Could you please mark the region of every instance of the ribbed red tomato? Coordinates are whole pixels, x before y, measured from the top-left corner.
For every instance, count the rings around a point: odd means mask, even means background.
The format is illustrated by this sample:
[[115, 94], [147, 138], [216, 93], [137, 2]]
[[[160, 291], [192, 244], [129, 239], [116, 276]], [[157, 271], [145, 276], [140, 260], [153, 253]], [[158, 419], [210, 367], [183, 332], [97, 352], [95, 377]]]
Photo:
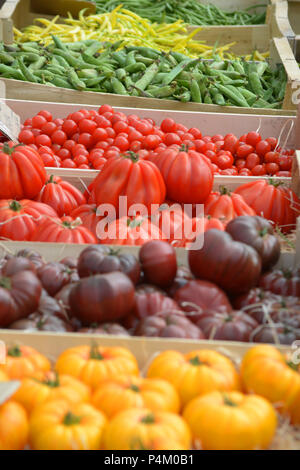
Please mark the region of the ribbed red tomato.
[[243, 197], [247, 204], [259, 215], [264, 217], [269, 220], [274, 222], [274, 224], [280, 227], [283, 232], [288, 232], [294, 228], [296, 223], [296, 219], [300, 211], [300, 200], [292, 190], [281, 183], [271, 179], [269, 180], [258, 180], [242, 185], [235, 190], [235, 193]]
[[149, 218], [138, 217], [134, 219], [130, 219], [125, 216], [109, 223], [106, 230], [101, 235], [100, 230], [98, 234], [100, 244], [121, 245], [142, 245], [148, 241], [162, 239], [163, 236], [159, 228], [148, 219]]
[[176, 204], [171, 205], [167, 204], [162, 204], [159, 208], [151, 217], [151, 221], [158, 226], [163, 234], [163, 239], [170, 241], [172, 241], [179, 238], [181, 240], [183, 235], [180, 235], [185, 233], [185, 228], [187, 231], [192, 224], [191, 218], [185, 213], [180, 204]]
[[22, 144], [16, 144], [12, 142], [6, 143], [0, 145], [0, 199], [21, 199], [25, 198], [32, 199], [38, 195], [44, 184], [47, 176], [42, 158], [37, 151], [30, 147]]
[[4, 199], [0, 201], [0, 238], [18, 241], [26, 241], [30, 240], [33, 233], [36, 229], [43, 221], [45, 217], [50, 218], [56, 218], [57, 214], [53, 208], [45, 204], [25, 199], [20, 201]]
[[253, 216], [257, 214], [246, 202], [243, 198], [237, 194], [229, 192], [226, 188], [222, 187], [219, 192], [215, 192], [211, 193], [205, 202], [205, 215], [209, 215], [214, 218], [221, 219], [225, 224], [236, 217], [246, 215]]
[[155, 156], [149, 159], [153, 161], [161, 171], [167, 188], [167, 196], [172, 200], [183, 203], [195, 203], [199, 204], [204, 202], [207, 198], [212, 189], [213, 183], [213, 171], [209, 160], [203, 155], [193, 150], [188, 150], [184, 147], [178, 151], [171, 148], [167, 149]]
[[180, 309], [188, 313], [194, 313], [189, 317], [193, 322], [198, 320], [199, 315], [211, 312], [219, 313], [224, 312], [228, 313], [232, 311], [232, 307], [228, 298], [224, 291], [220, 289], [217, 285], [207, 281], [195, 280], [191, 280], [177, 290], [174, 296], [174, 300], [179, 304]]
[[74, 219], [69, 216], [65, 216], [60, 219], [58, 218], [43, 221], [37, 228], [31, 237], [31, 241], [49, 242], [68, 243], [91, 244], [96, 244], [97, 242], [96, 237], [86, 228], [82, 224], [80, 219]]
[[212, 312], [200, 315], [196, 323], [197, 326], [201, 328], [205, 335], [209, 339], [235, 341], [249, 342], [251, 335], [258, 326], [256, 320], [242, 311], [233, 311], [229, 313], [223, 312], [224, 313]]
[[78, 207], [71, 212], [70, 216], [75, 219], [79, 217], [82, 221], [82, 225], [91, 231], [96, 237], [97, 239], [97, 225], [103, 217], [101, 216], [97, 216], [97, 208], [96, 204], [83, 204]]
[[166, 188], [161, 174], [156, 165], [149, 161], [142, 159], [132, 152], [128, 152], [125, 154], [108, 159], [101, 171], [95, 180], [93, 189], [97, 206], [104, 204], [111, 204], [119, 211], [119, 196], [127, 196], [127, 207], [129, 208], [135, 204], [143, 204], [150, 213], [152, 204], [162, 204], [165, 198], [166, 192]]
[[75, 187], [71, 184], [65, 181], [58, 177], [51, 175], [46, 182], [44, 186], [39, 194], [36, 199], [36, 201], [45, 203], [54, 208], [59, 216], [68, 215], [76, 208], [81, 205], [86, 203], [86, 200], [83, 194]]
[[261, 276], [259, 284], [263, 289], [267, 290], [279, 295], [300, 297], [300, 268], [288, 269], [275, 269], [271, 271], [267, 272]]
[[180, 238], [181, 232], [175, 233], [174, 240], [172, 244], [175, 247], [187, 247], [195, 240], [197, 236], [204, 233], [211, 229], [215, 229], [219, 230], [224, 231], [225, 229], [224, 223], [219, 219], [212, 217], [208, 215], [208, 216], [201, 218], [194, 217], [191, 221], [191, 229], [189, 230], [188, 226], [184, 228], [183, 232], [183, 237]]

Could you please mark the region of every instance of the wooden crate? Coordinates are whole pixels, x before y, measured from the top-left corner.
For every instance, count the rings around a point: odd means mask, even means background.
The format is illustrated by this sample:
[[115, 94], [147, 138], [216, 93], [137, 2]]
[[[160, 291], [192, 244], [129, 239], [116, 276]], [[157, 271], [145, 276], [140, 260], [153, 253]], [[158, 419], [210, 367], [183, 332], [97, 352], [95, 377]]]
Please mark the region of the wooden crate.
[[[201, 349], [209, 349], [214, 350], [226, 355], [237, 363], [239, 363], [245, 354], [255, 344], [249, 343], [245, 343], [225, 341], [195, 340], [149, 338], [112, 336], [106, 336], [77, 333], [47, 333], [41, 332], [37, 333], [23, 332], [12, 330], [0, 330], [0, 340], [4, 342], [7, 346], [20, 345], [27, 345], [35, 348], [41, 353], [45, 355], [54, 363], [59, 355], [68, 348], [86, 344], [91, 344], [96, 343], [104, 347], [124, 347], [129, 349], [133, 353], [137, 360], [142, 374], [145, 375], [151, 360], [159, 353], [168, 350], [173, 350], [185, 353]], [[278, 349], [287, 354], [291, 352], [291, 348], [281, 345], [277, 345]]]
[[[168, 111], [157, 109], [137, 109], [130, 107], [115, 106], [116, 111], [121, 111], [127, 114], [136, 114], [141, 117], [149, 117], [155, 120], [159, 124], [167, 117], [171, 117], [176, 121], [188, 127], [198, 127], [203, 134], [213, 135], [221, 133], [225, 135], [232, 132], [239, 136], [251, 130], [255, 130], [259, 128], [262, 135], [265, 138], [272, 136], [278, 137], [283, 128], [282, 136], [283, 144], [289, 132], [289, 136], [286, 145], [287, 148], [296, 148], [296, 139], [297, 133], [293, 132], [296, 127], [296, 118], [287, 116], [244, 115], [238, 114], [232, 114], [230, 120], [225, 113], [214, 114], [214, 113], [201, 112], [196, 114], [188, 111]], [[47, 102], [28, 101], [24, 107], [24, 101], [7, 99], [6, 103], [14, 112], [20, 116], [21, 122], [24, 122], [26, 118], [31, 117], [38, 113], [42, 109], [46, 109], [50, 111], [55, 119], [64, 117], [82, 107], [77, 104], [51, 103]], [[84, 170], [57, 168], [47, 168], [48, 173], [61, 177], [73, 184], [82, 191], [90, 184], [98, 173], [98, 170]], [[217, 190], [221, 185], [225, 185], [228, 189], [233, 190], [238, 186], [244, 183], [251, 181], [254, 177], [232, 176], [224, 176], [216, 175], [215, 178], [214, 188]], [[298, 168], [294, 173], [294, 177], [293, 181], [300, 180]], [[291, 178], [280, 178], [285, 184], [292, 184]], [[86, 105], [85, 108], [97, 110], [97, 106]], [[293, 126], [290, 133], [288, 129]], [[295, 181], [294, 185], [296, 188], [297, 184]]]
[[300, 82], [300, 70], [294, 58], [292, 50], [287, 39], [282, 37], [273, 39], [270, 44], [270, 63], [274, 66], [279, 63], [283, 64], [287, 74], [288, 80], [286, 87], [286, 93], [282, 109], [245, 108], [230, 106], [220, 106], [201, 103], [182, 103], [178, 101], [173, 101], [161, 99], [134, 97], [103, 93], [85, 92], [55, 87], [10, 79], [1, 79], [5, 86], [6, 92], [6, 98], [10, 99], [36, 101], [70, 103], [74, 103], [88, 105], [99, 105], [108, 103], [113, 106], [120, 106], [124, 107], [156, 109], [165, 110], [220, 113], [227, 113], [281, 116], [296, 116], [296, 106], [293, 102], [293, 94], [295, 90], [294, 85]]
[[[25, 95], [28, 100], [58, 101], [87, 104], [102, 104], [110, 100], [110, 104], [158, 109], [166, 109], [231, 113], [233, 112], [274, 115], [287, 114], [295, 114], [294, 107], [290, 102], [290, 85], [295, 79], [295, 71], [284, 64], [288, 77], [288, 82], [286, 94], [287, 98], [284, 102], [283, 110], [242, 108], [192, 103], [183, 103], [169, 100], [153, 99], [87, 92], [64, 89], [58, 89], [44, 85], [36, 84], [14, 80], [2, 79], [6, 87], [6, 98], [23, 99]], [[252, 53], [255, 48], [262, 52], [271, 48], [271, 60], [274, 64], [283, 62], [276, 44], [270, 43], [274, 21], [274, 9], [279, 0], [271, 0], [268, 7], [267, 24], [254, 26], [236, 26], [230, 27], [226, 26], [204, 27], [195, 37], [213, 45], [217, 40], [219, 45], [235, 42], [232, 51], [241, 55]], [[93, 8], [89, 2], [74, 0], [57, 0], [45, 3], [40, 0], [10, 0], [17, 5], [9, 19], [16, 27], [20, 28], [33, 23], [34, 18], [41, 17], [53, 18], [54, 14], [65, 14], [70, 10], [74, 16], [86, 5], [90, 5], [93, 14]], [[244, 0], [243, 2], [237, 1], [227, 2], [226, 9], [245, 8], [256, 3], [252, 0]], [[12, 42], [13, 37], [4, 37], [6, 42]], [[223, 3], [215, 0], [215, 4], [219, 6]], [[188, 28], [192, 31], [195, 27]]]

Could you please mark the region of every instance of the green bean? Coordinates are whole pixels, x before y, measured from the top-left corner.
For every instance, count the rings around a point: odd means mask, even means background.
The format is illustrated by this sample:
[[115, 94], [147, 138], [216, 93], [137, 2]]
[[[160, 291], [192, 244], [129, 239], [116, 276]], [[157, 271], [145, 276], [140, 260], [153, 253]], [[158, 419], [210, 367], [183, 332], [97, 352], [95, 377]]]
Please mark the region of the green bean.
[[12, 56], [5, 52], [0, 52], [0, 59], [1, 63], [8, 64], [12, 64], [14, 62], [14, 58]]
[[[158, 71], [158, 66], [157, 62], [155, 62], [149, 66], [146, 70], [145, 73], [141, 79], [136, 82], [136, 87], [140, 88], [141, 90], [145, 90], [147, 87], [152, 81], [156, 75]], [[163, 84], [166, 84], [163, 79]]]
[[141, 71], [145, 71], [146, 69], [146, 65], [142, 63], [136, 63], [138, 62], [131, 64], [124, 67], [125, 71], [129, 73], [133, 73]]
[[251, 88], [254, 93], [259, 96], [263, 96], [264, 92], [264, 90], [261, 83], [260, 78], [257, 72], [255, 72], [251, 71], [250, 73], [249, 71], [248, 77]]
[[86, 87], [85, 83], [79, 79], [79, 78], [75, 70], [71, 68], [70, 68], [67, 74], [68, 79], [75, 89], [80, 90], [84, 90]]
[[230, 85], [224, 86], [220, 84], [216, 83], [215, 84], [215, 85], [219, 90], [222, 94], [224, 96], [228, 97], [233, 103], [243, 107], [249, 107], [248, 103], [244, 97], [240, 93], [239, 94], [237, 89], [231, 90]]
[[202, 103], [202, 98], [200, 89], [198, 84], [196, 80], [194, 79], [192, 79], [191, 84], [191, 89], [190, 87], [192, 101], [196, 102], [197, 103]]
[[217, 105], [223, 106], [226, 104], [225, 100], [223, 96], [217, 88], [213, 87], [211, 87], [210, 92], [212, 99], [213, 103]]
[[58, 87], [66, 88], [70, 89], [74, 89], [74, 86], [70, 84], [67, 80], [59, 76], [54, 76], [53, 80], [52, 81], [53, 84]]
[[128, 95], [128, 92], [123, 84], [116, 78], [112, 78], [111, 81], [112, 88], [114, 92], [114, 93], [122, 95]]
[[34, 75], [25, 65], [23, 61], [23, 58], [18, 58], [18, 64], [20, 69], [22, 73], [26, 79], [27, 80], [34, 83], [39, 83], [39, 78]]
[[96, 40], [89, 46], [88, 46], [84, 52], [85, 55], [88, 56], [93, 56], [98, 52], [102, 45], [102, 44], [100, 41], [96, 41]]
[[54, 43], [56, 47], [57, 48], [63, 51], [68, 52], [68, 48], [67, 47], [57, 36], [53, 35], [52, 34], [52, 38]]
[[98, 75], [97, 71], [94, 69], [82, 69], [78, 71], [77, 74], [79, 78], [96, 78]]
[[168, 86], [158, 87], [154, 90], [152, 88], [151, 92], [150, 90], [147, 89], [147, 93], [149, 91], [150, 95], [155, 98], [164, 98], [173, 95], [175, 86], [169, 85]]
[[38, 61], [33, 62], [29, 65], [28, 69], [32, 71], [41, 69], [46, 63], [46, 57], [42, 56], [37, 60]]
[[127, 77], [126, 70], [121, 68], [115, 71], [116, 77], [117, 79], [121, 81], [121, 80], [125, 79], [126, 75]]
[[5, 74], [14, 79], [21, 80], [26, 80], [26, 78], [22, 72], [21, 70], [15, 69], [4, 64], [0, 64], [0, 74], [4, 75]]
[[136, 51], [130, 51], [127, 55], [125, 63], [125, 66], [129, 66], [135, 64], [136, 64], [137, 61], [136, 61], [135, 57]]

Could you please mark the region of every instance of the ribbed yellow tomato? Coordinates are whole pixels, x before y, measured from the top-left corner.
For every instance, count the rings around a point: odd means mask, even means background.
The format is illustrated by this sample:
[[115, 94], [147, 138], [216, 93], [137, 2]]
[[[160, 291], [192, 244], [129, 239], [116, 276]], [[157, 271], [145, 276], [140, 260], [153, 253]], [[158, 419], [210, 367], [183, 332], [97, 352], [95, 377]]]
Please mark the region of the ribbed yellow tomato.
[[241, 376], [244, 387], [249, 392], [258, 394], [266, 398], [273, 403], [277, 410], [284, 414], [290, 415], [293, 424], [300, 424], [300, 375], [298, 370], [293, 365], [289, 363], [281, 352], [271, 345], [260, 345], [252, 348], [245, 354], [241, 366]]
[[208, 450], [243, 450], [266, 449], [270, 444], [276, 431], [277, 420], [275, 411], [270, 403], [265, 399], [256, 395], [245, 395], [239, 392], [222, 392], [216, 391], [191, 400], [184, 410], [183, 415], [191, 430], [195, 444], [200, 444], [201, 448]]
[[28, 441], [28, 421], [27, 417], [26, 412], [21, 405], [17, 403], [12, 400], [9, 400], [0, 406], [0, 450], [23, 450]]
[[133, 408], [148, 408], [154, 411], [165, 411], [178, 413], [180, 408], [180, 402], [179, 397], [174, 387], [167, 381], [160, 379], [150, 379], [133, 376], [125, 376], [103, 384], [98, 388], [92, 398], [92, 403], [95, 407], [103, 412], [110, 419], [122, 410]]
[[95, 389], [102, 383], [125, 374], [132, 375], [138, 375], [139, 373], [137, 361], [131, 352], [127, 349], [118, 347], [83, 346], [79, 346], [68, 349], [61, 354], [58, 359], [56, 365], [56, 369], [59, 374], [63, 374], [70, 375], [77, 378], [91, 387]]
[[117, 414], [107, 425], [104, 430], [103, 437], [103, 448], [106, 450], [124, 450], [147, 449], [152, 449], [154, 442], [157, 447], [158, 440], [165, 439], [171, 440], [186, 450], [190, 449], [191, 443], [191, 433], [186, 423], [180, 416], [173, 413], [165, 412], [153, 412], [148, 409], [138, 409], [136, 408], [123, 411]]
[[24, 378], [20, 387], [15, 394], [13, 398], [25, 408], [30, 415], [34, 408], [42, 403], [47, 402], [52, 400], [63, 399], [71, 403], [89, 402], [91, 395], [89, 387], [73, 377], [65, 375], [60, 376], [52, 372], [47, 372], [42, 374], [39, 378]]
[[184, 355], [175, 351], [167, 351], [163, 352], [156, 357], [150, 365], [147, 376], [152, 378], [155, 377], [163, 378], [173, 384], [179, 394], [183, 406], [195, 397], [216, 390], [227, 391], [240, 389], [240, 385], [239, 376], [233, 364], [229, 359], [217, 352], [212, 350], [197, 350]]
[[99, 450], [101, 445], [101, 438], [106, 419], [104, 415], [89, 404], [83, 403], [71, 404], [63, 400], [57, 400], [42, 404], [35, 408], [31, 415], [29, 425], [29, 439], [31, 448], [35, 450]]
[[20, 345], [22, 346], [17, 346], [7, 349], [6, 362], [5, 364], [0, 366], [0, 370], [4, 371], [8, 375], [10, 379], [22, 379], [25, 377], [32, 377], [41, 372], [50, 370], [51, 366], [50, 362], [45, 356], [41, 354], [33, 348], [25, 345]]

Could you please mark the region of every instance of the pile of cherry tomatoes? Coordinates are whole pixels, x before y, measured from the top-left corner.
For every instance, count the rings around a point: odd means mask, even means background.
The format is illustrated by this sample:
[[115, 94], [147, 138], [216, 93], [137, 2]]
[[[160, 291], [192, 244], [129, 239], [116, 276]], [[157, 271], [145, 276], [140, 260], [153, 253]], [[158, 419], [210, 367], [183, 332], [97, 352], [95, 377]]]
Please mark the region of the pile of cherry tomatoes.
[[19, 136], [19, 141], [36, 149], [40, 154], [46, 167], [56, 167], [101, 170], [106, 160], [123, 152], [131, 151], [146, 159], [163, 150], [170, 147], [179, 149], [183, 145], [204, 154], [212, 162], [214, 174], [229, 175], [254, 176], [273, 175], [281, 177], [291, 177], [291, 172], [294, 150], [284, 150], [279, 147], [277, 139], [273, 137], [263, 139], [258, 132], [252, 131], [239, 138], [233, 134], [211, 136], [202, 134], [198, 128], [189, 129], [185, 126], [177, 123], [171, 118], [164, 119], [159, 127], [151, 118], [141, 118], [134, 114], [126, 115], [121, 112], [116, 112], [110, 105], [102, 105], [98, 111], [84, 109], [71, 113], [64, 119], [59, 118], [53, 119], [52, 114], [46, 110], [42, 110], [35, 116], [26, 120]]

